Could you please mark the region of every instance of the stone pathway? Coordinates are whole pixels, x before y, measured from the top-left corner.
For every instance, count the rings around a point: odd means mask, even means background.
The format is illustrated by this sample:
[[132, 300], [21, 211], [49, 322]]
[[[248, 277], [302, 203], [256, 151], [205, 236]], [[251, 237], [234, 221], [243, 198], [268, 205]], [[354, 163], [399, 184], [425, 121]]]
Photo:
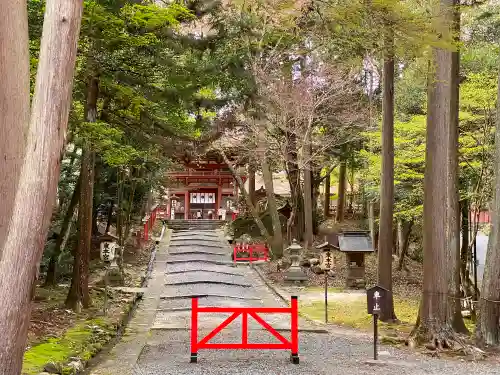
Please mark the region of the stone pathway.
[[[283, 302], [269, 290], [259, 276], [253, 269], [246, 265], [235, 266], [231, 259], [232, 249], [222, 238], [220, 234], [214, 231], [179, 231], [172, 234], [168, 255], [166, 257], [165, 287], [162, 292], [153, 330], [190, 330], [191, 304], [192, 297], [198, 297], [199, 306], [258, 307], [283, 307]], [[212, 314], [204, 313], [200, 315], [199, 327], [200, 331], [211, 331], [232, 314]], [[290, 330], [290, 314], [266, 314], [261, 317], [274, 327], [281, 330]], [[227, 328], [241, 333], [241, 316]], [[266, 330], [251, 318], [248, 323], [250, 330]], [[300, 321], [305, 330], [312, 327], [306, 320]]]

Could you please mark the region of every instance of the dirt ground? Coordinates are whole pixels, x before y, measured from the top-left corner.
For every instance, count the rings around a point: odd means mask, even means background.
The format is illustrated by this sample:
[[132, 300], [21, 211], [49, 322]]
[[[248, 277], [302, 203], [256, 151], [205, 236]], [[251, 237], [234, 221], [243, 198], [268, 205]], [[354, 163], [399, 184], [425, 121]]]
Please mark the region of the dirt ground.
[[[95, 318], [102, 315], [104, 300], [104, 292], [102, 287], [104, 272], [103, 264], [100, 260], [96, 259], [91, 262], [90, 269], [90, 290], [92, 301], [92, 306], [78, 314], [63, 305], [70, 286], [66, 280], [54, 287], [44, 287], [42, 279], [36, 287], [35, 296], [32, 302], [32, 311], [28, 336], [28, 348], [51, 337], [60, 337], [63, 332], [74, 325], [76, 321]], [[139, 247], [135, 243], [126, 245], [124, 255], [125, 279], [125, 287], [139, 287], [151, 256], [153, 241], [146, 243]], [[118, 321], [126, 305], [131, 302], [134, 295], [111, 290], [108, 294], [108, 317], [113, 321]], [[98, 252], [98, 249], [93, 249], [92, 253]]]

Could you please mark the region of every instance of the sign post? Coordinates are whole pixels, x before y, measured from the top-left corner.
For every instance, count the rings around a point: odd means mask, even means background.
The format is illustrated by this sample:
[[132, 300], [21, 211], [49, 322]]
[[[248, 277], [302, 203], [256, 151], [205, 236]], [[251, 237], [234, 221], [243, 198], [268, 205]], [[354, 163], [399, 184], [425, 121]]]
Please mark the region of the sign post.
[[371, 314], [373, 317], [373, 328], [374, 332], [373, 334], [374, 356], [374, 360], [378, 360], [378, 318], [383, 306], [384, 306], [383, 301], [388, 295], [390, 291], [380, 286], [375, 286], [367, 290], [367, 300], [368, 314]]
[[324, 291], [325, 311], [325, 323], [328, 323], [328, 272], [332, 270], [333, 266], [332, 255], [331, 251], [326, 250], [328, 251], [324, 251], [321, 255], [321, 262], [320, 266], [321, 268], [324, 272], [325, 280], [324, 279], [325, 285]]

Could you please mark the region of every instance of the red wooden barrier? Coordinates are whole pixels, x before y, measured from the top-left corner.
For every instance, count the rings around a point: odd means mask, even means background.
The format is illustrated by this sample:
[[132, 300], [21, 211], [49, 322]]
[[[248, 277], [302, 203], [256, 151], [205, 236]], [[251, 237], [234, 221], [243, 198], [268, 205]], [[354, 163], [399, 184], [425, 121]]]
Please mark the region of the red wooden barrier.
[[[234, 246], [233, 251], [234, 252], [233, 257], [234, 262], [241, 261], [246, 261], [250, 262], [262, 260], [267, 261], [269, 260], [269, 250], [265, 244], [244, 244], [242, 245], [238, 244]], [[246, 252], [250, 253], [248, 257], [238, 257], [237, 253]], [[256, 256], [253, 255], [256, 254]]]
[[160, 206], [156, 206], [147, 217], [147, 219], [143, 219], [144, 227], [143, 239], [147, 241], [149, 238], [149, 231], [152, 230], [157, 218], [157, 214]]
[[[190, 363], [197, 363], [197, 357], [199, 349], [277, 349], [290, 350], [291, 354], [290, 359], [292, 363], [299, 364], [298, 347], [298, 300], [297, 296], [291, 296], [291, 307], [282, 308], [256, 307], [199, 307], [197, 297], [192, 298], [191, 327], [191, 352]], [[232, 315], [223, 322], [200, 341], [198, 339], [198, 315], [201, 313], [232, 313]], [[209, 343], [209, 341], [241, 315], [242, 317], [242, 343]], [[284, 337], [275, 329], [258, 315], [260, 313], [268, 313], [291, 314], [291, 336], [289, 341]], [[249, 315], [277, 339], [281, 343], [248, 343], [248, 317]]]

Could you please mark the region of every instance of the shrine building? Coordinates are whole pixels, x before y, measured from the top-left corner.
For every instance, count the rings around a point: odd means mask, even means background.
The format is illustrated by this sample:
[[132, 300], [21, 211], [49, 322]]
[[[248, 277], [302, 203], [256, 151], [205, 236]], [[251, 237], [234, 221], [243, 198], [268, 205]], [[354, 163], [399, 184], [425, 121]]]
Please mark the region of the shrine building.
[[[171, 220], [178, 220], [201, 219], [216, 220], [221, 219], [225, 220], [234, 219], [238, 211], [237, 205], [238, 199], [238, 187], [229, 168], [218, 153], [210, 152], [196, 159], [184, 155], [182, 161], [184, 167], [180, 170], [167, 172], [167, 217]], [[247, 175], [240, 175], [244, 183]]]

